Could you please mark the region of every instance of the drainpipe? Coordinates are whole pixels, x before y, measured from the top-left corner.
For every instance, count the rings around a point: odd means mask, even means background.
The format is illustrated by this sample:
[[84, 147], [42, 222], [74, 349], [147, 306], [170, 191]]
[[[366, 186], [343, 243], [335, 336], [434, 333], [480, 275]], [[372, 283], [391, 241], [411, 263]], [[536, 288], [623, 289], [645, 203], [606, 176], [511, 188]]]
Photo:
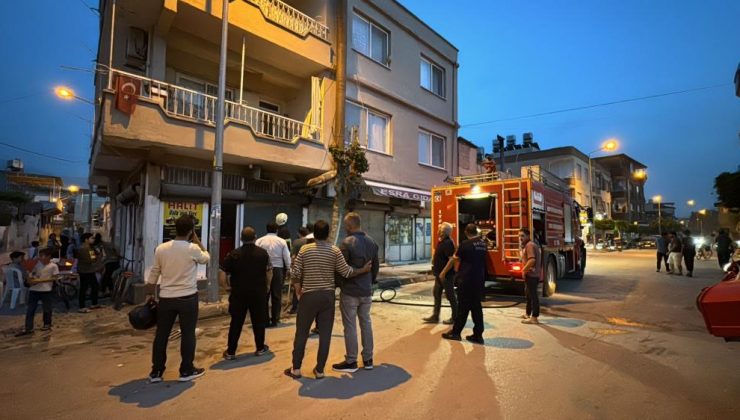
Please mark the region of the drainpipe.
[[116, 0], [112, 0], [111, 26], [110, 37], [109, 53], [108, 68], [108, 89], [112, 89], [113, 77], [112, 73], [113, 69], [112, 63], [113, 59], [114, 37], [115, 24], [116, 10]]
[[338, 4], [336, 22], [336, 47], [337, 51], [336, 76], [336, 105], [333, 138], [333, 144], [337, 147], [343, 148], [344, 144], [345, 107], [346, 99], [346, 0], [337, 0]]

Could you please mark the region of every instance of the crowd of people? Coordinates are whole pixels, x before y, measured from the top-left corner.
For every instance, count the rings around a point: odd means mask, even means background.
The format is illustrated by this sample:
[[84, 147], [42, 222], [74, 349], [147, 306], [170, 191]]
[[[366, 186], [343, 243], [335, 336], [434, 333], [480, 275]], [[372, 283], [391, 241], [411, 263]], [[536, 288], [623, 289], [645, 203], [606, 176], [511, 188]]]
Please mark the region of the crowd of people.
[[[656, 239], [656, 271], [660, 272], [661, 268], [665, 268], [666, 273], [673, 275], [684, 275], [684, 266], [686, 267], [686, 277], [693, 277], [694, 263], [697, 251], [696, 246], [690, 230], [685, 230], [679, 233], [675, 231], [667, 232], [662, 232]], [[720, 229], [716, 235], [712, 234], [713, 238], [712, 244], [716, 247], [719, 266], [722, 268], [728, 263], [735, 248], [735, 244], [732, 240], [727, 229]]]
[[[34, 317], [40, 301], [42, 303], [43, 321], [42, 331], [50, 331], [52, 327], [52, 295], [53, 285], [60, 274], [60, 265], [79, 276], [78, 304], [80, 313], [88, 313], [92, 310], [100, 308], [99, 301], [100, 296], [109, 296], [113, 286], [112, 274], [120, 267], [120, 252], [112, 242], [103, 241], [101, 234], [86, 233], [80, 227], [72, 236], [68, 230], [64, 230], [58, 239], [55, 233], [50, 233], [46, 246], [42, 248], [39, 241], [32, 241], [31, 246], [25, 251], [15, 251], [10, 254], [11, 262], [10, 266], [20, 272], [24, 286], [29, 289], [27, 311], [24, 327], [15, 336], [26, 336], [34, 333]], [[91, 305], [86, 306], [89, 298]], [[67, 266], [68, 261], [72, 266]]]
[[[254, 227], [246, 226], [241, 232], [241, 246], [228, 254], [220, 267], [220, 281], [230, 289], [229, 300], [230, 323], [226, 348], [222, 355], [225, 360], [235, 360], [244, 323], [249, 313], [255, 344], [254, 356], [262, 356], [271, 350], [266, 341], [266, 328], [280, 326], [283, 280], [288, 279], [293, 295], [291, 311], [297, 313], [291, 366], [283, 372], [293, 378], [302, 378], [302, 366], [308, 338], [313, 331], [319, 334], [319, 346], [316, 364], [311, 373], [318, 379], [323, 378], [329, 353], [335, 314], [335, 288], [340, 287], [339, 306], [343, 322], [346, 352], [345, 360], [331, 366], [335, 371], [354, 372], [358, 370], [358, 359], [362, 356], [362, 367], [367, 370], [373, 369], [373, 338], [370, 308], [372, 301], [372, 285], [377, 279], [379, 269], [378, 246], [363, 230], [360, 216], [354, 212], [348, 214], [343, 220], [346, 237], [338, 247], [329, 242], [330, 226], [326, 221], [318, 220], [310, 228], [300, 229], [300, 238], [290, 244], [281, 225], [285, 225], [287, 218], [282, 214], [266, 225], [267, 234], [258, 239]], [[181, 341], [181, 358], [179, 381], [190, 381], [205, 374], [205, 369], [194, 366], [196, 340], [195, 335], [198, 307], [196, 265], [209, 262], [210, 256], [195, 233], [192, 217], [182, 216], [175, 222], [177, 238], [156, 247], [153, 267], [145, 282], [158, 288], [159, 299], [156, 330], [149, 381], [153, 383], [161, 382], [166, 368], [166, 344], [176, 318], [180, 319]], [[360, 355], [357, 334], [358, 319], [362, 348]]]

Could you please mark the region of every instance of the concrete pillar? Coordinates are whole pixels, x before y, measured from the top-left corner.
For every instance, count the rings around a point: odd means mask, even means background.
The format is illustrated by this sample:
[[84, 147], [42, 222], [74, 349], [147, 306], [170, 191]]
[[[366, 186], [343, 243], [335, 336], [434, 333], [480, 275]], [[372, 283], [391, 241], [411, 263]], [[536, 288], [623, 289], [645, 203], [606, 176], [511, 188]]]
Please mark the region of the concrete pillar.
[[162, 215], [163, 209], [159, 198], [161, 177], [161, 167], [149, 163], [146, 168], [145, 181], [145, 188], [142, 230], [143, 265], [142, 274], [147, 277], [153, 264], [154, 258], [154, 252], [156, 248], [162, 241], [162, 228], [163, 230]]

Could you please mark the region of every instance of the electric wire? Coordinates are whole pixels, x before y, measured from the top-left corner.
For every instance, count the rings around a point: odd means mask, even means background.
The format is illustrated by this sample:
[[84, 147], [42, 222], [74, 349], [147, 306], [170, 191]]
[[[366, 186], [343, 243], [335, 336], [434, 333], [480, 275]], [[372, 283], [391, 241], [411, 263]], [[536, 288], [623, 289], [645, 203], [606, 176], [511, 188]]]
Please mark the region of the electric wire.
[[69, 163], [83, 163], [87, 162], [83, 160], [72, 160], [58, 157], [37, 152], [16, 146], [4, 142], [0, 142], [0, 145], [37, 156]]
[[510, 117], [492, 120], [461, 125], [461, 128], [467, 128], [491, 124], [495, 123], [549, 115], [608, 106], [625, 103], [633, 102], [650, 99], [705, 90], [731, 85], [731, 83], [723, 83], [714, 85], [682, 90], [631, 98], [612, 101], [589, 105], [575, 107], [519, 116], [514, 117]]

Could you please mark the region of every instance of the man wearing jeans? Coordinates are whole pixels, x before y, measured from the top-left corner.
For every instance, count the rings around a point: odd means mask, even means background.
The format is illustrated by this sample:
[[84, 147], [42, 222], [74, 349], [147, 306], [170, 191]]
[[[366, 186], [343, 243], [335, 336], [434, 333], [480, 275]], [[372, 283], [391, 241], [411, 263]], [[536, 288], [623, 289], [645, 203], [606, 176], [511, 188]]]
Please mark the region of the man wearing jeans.
[[371, 262], [359, 269], [354, 269], [347, 264], [339, 248], [328, 242], [330, 228], [327, 222], [320, 220], [314, 224], [315, 243], [303, 245], [297, 256], [291, 270], [291, 281], [295, 288], [299, 301], [292, 357], [292, 366], [284, 371], [286, 375], [296, 379], [301, 377], [301, 368], [307, 341], [313, 321], [317, 320], [319, 331], [319, 346], [316, 366], [313, 370], [314, 376], [318, 379], [324, 378], [324, 368], [329, 354], [335, 311], [335, 273], [347, 278], [370, 272]]
[[521, 262], [523, 263], [522, 274], [525, 281], [526, 301], [526, 313], [522, 317], [522, 323], [527, 324], [539, 324], [538, 318], [540, 314], [540, 309], [538, 289], [541, 273], [541, 260], [540, 249], [535, 242], [530, 239], [530, 232], [527, 228], [522, 228], [519, 233], [519, 237], [521, 245]]
[[149, 376], [149, 381], [153, 383], [162, 382], [166, 363], [166, 351], [168, 340], [176, 318], [179, 318], [181, 334], [181, 349], [180, 382], [190, 381], [204, 374], [206, 370], [193, 366], [196, 343], [195, 332], [198, 314], [197, 265], [209, 263], [210, 256], [203, 246], [194, 230], [193, 217], [184, 214], [175, 221], [176, 235], [174, 240], [159, 245], [155, 250], [154, 263], [147, 279], [147, 284], [159, 284], [159, 301], [155, 339], [153, 344], [152, 371]]
[[374, 240], [362, 231], [360, 215], [352, 211], [344, 219], [344, 226], [347, 236], [341, 244], [340, 249], [348, 265], [355, 269], [359, 269], [371, 261], [371, 272], [341, 280], [340, 309], [343, 323], [346, 353], [344, 362], [332, 365], [335, 371], [352, 373], [358, 371], [357, 356], [358, 358], [357, 321], [358, 317], [361, 333], [363, 366], [365, 370], [373, 370], [373, 336], [370, 312], [372, 300], [372, 285], [376, 280], [379, 269], [378, 247]]

